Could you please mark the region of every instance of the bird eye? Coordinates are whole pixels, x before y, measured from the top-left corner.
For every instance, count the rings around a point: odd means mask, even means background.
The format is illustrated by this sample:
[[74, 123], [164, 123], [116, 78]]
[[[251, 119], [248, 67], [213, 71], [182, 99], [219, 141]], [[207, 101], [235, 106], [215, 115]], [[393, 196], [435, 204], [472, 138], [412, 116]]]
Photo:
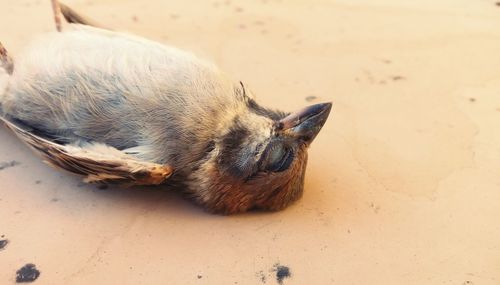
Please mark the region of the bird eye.
[[269, 150], [268, 155], [266, 170], [274, 172], [280, 172], [286, 170], [290, 165], [293, 160], [293, 154], [291, 150], [281, 145], [276, 145]]

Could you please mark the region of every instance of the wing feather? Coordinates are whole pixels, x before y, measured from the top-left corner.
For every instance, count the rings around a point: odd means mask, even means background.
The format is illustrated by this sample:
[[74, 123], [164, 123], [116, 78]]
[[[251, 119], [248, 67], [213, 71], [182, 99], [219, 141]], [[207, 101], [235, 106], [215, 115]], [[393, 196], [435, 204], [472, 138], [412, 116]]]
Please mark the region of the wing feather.
[[85, 176], [84, 182], [94, 183], [97, 182], [111, 184], [138, 185], [157, 185], [163, 183], [170, 177], [173, 172], [173, 168], [167, 165], [160, 164], [142, 161], [124, 152], [105, 144], [97, 143], [81, 143], [63, 145], [38, 136], [28, 130], [23, 129], [17, 124], [4, 118], [0, 118], [18, 137], [42, 156], [49, 165], [77, 174]]

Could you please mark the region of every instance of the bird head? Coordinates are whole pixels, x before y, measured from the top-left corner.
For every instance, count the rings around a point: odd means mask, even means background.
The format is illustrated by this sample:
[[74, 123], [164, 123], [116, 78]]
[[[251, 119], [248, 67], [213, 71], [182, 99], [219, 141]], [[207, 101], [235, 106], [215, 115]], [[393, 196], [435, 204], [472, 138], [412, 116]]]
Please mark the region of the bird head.
[[209, 148], [206, 160], [202, 163], [194, 176], [196, 188], [192, 193], [195, 199], [209, 210], [216, 213], [231, 214], [246, 211], [252, 209], [275, 210], [283, 209], [302, 196], [307, 160], [307, 150], [328, 118], [332, 106], [331, 102], [309, 106], [293, 113], [288, 114], [263, 108], [252, 99], [246, 97], [244, 110], [235, 115], [229, 126], [224, 128], [224, 133], [214, 141]]

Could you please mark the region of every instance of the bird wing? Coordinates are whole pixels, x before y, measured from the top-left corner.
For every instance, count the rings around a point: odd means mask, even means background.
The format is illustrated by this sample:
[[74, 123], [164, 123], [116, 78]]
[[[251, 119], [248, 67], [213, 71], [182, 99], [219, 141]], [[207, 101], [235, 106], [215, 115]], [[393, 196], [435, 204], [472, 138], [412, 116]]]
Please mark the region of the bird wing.
[[90, 183], [123, 184], [121, 185], [157, 185], [163, 183], [170, 177], [173, 172], [173, 168], [167, 165], [163, 165], [149, 162], [141, 161], [130, 155], [111, 146], [99, 143], [60, 144], [41, 137], [23, 128], [17, 124], [4, 118], [0, 117], [3, 122], [22, 140], [42, 156], [49, 165], [66, 170], [73, 173], [85, 176], [84, 181]]

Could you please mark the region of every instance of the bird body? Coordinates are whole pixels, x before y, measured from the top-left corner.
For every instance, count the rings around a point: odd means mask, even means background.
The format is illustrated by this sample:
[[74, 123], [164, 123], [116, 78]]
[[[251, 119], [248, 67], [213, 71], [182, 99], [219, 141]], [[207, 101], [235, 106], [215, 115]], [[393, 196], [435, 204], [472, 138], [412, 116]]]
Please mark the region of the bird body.
[[[198, 202], [214, 212], [233, 213], [259, 208], [276, 210], [283, 208], [301, 195], [308, 147], [325, 122], [331, 107], [330, 103], [314, 105], [291, 115], [261, 107], [249, 96], [242, 83], [233, 81], [215, 66], [184, 51], [131, 35], [79, 24], [70, 24], [64, 30], [43, 35], [30, 44], [12, 63], [7, 55], [3, 56], [3, 64], [7, 79], [0, 94], [1, 114], [7, 125], [51, 164], [84, 176], [88, 182], [131, 184], [171, 184], [180, 187]], [[13, 68], [8, 69], [9, 60]]]
[[[178, 157], [178, 147], [189, 147], [195, 154], [197, 148], [203, 148], [196, 138], [203, 137], [206, 142], [222, 129], [228, 129], [222, 124], [214, 129], [213, 122], [228, 122], [224, 117], [231, 117], [242, 110], [243, 100], [238, 100], [235, 88], [241, 88], [230, 81], [214, 66], [177, 49], [132, 36], [105, 31], [82, 25], [72, 25], [71, 30], [50, 33], [38, 39], [19, 55], [15, 65], [15, 72], [9, 82], [9, 90], [1, 100], [4, 112], [31, 126], [64, 138], [97, 140], [120, 149], [142, 146], [135, 154], [141, 158], [161, 163], [174, 163], [176, 168], [181, 167], [186, 158]], [[156, 126], [161, 126], [166, 132], [157, 132]]]

